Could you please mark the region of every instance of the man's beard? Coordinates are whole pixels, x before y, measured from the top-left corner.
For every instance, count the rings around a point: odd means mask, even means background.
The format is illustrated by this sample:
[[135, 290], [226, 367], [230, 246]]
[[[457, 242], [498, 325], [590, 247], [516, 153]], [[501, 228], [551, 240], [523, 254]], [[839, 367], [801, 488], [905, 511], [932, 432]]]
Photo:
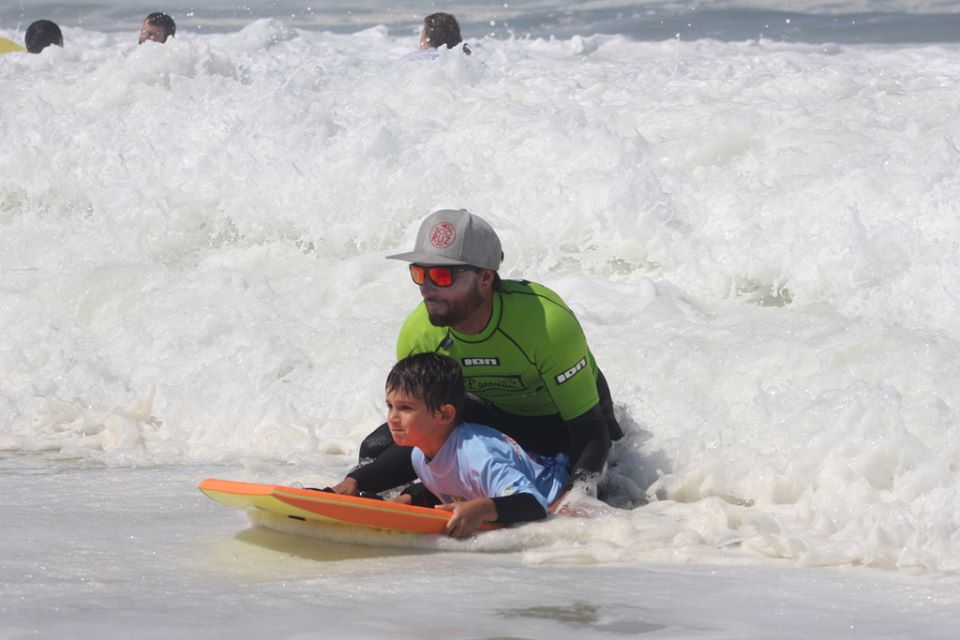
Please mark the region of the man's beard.
[[469, 290], [469, 294], [463, 299], [456, 302], [447, 302], [445, 311], [432, 313], [427, 306], [428, 314], [428, 318], [431, 324], [435, 326], [455, 326], [461, 324], [483, 306], [484, 299], [479, 290], [479, 286]]

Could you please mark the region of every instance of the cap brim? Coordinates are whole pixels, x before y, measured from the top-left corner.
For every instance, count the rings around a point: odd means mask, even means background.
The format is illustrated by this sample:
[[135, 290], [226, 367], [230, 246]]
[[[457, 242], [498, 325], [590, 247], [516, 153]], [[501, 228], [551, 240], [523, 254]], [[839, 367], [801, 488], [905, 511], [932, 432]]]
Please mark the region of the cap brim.
[[448, 265], [453, 266], [466, 265], [470, 265], [470, 263], [440, 256], [431, 253], [416, 251], [402, 253], [386, 256], [386, 259], [393, 259], [400, 260], [427, 265]]

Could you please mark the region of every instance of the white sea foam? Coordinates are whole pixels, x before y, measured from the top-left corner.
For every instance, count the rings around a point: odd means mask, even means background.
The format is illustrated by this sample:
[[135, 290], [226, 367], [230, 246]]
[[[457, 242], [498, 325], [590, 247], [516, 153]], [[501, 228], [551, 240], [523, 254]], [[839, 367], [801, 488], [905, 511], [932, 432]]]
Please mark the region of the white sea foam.
[[960, 278], [957, 224], [960, 67], [957, 47], [859, 47], [716, 41], [640, 43], [620, 36], [475, 41], [473, 56], [444, 51], [435, 62], [403, 61], [414, 41], [379, 28], [341, 35], [298, 30], [270, 18], [219, 36], [184, 33], [168, 44], [136, 46], [121, 34], [74, 30], [71, 47], [0, 58], [0, 227], [0, 450], [18, 454], [46, 453], [109, 465], [245, 463], [252, 479], [317, 483], [335, 481], [354, 460], [359, 440], [382, 419], [382, 386], [400, 321], [419, 298], [401, 265], [382, 256], [410, 245], [421, 217], [437, 207], [466, 207], [488, 218], [500, 232], [506, 251], [504, 276], [530, 278], [555, 288], [576, 309], [609, 382], [628, 436], [615, 447], [608, 483], [611, 503], [635, 508], [599, 508], [588, 529], [573, 518], [486, 537], [487, 550], [526, 549], [530, 563], [628, 562], [641, 560], [848, 565], [956, 573], [960, 556], [958, 306], [951, 285]]

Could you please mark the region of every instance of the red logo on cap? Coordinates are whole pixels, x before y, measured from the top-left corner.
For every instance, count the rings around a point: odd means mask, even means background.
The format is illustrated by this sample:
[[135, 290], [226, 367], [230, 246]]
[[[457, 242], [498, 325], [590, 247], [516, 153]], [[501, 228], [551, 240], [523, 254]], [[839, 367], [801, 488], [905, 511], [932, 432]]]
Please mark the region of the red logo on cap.
[[439, 249], [444, 249], [452, 245], [456, 237], [456, 230], [454, 226], [447, 222], [441, 222], [434, 226], [430, 233], [430, 241], [433, 246]]

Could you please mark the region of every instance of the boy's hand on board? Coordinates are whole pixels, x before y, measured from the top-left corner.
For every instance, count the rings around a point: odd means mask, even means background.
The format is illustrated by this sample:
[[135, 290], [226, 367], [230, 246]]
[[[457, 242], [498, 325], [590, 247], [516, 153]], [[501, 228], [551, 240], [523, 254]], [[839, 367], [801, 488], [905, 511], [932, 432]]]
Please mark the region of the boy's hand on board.
[[463, 502], [447, 503], [435, 506], [436, 508], [454, 513], [445, 527], [447, 535], [459, 539], [463, 539], [471, 536], [478, 531], [483, 524], [495, 521], [498, 516], [496, 508], [492, 500], [488, 498], [481, 498]]

